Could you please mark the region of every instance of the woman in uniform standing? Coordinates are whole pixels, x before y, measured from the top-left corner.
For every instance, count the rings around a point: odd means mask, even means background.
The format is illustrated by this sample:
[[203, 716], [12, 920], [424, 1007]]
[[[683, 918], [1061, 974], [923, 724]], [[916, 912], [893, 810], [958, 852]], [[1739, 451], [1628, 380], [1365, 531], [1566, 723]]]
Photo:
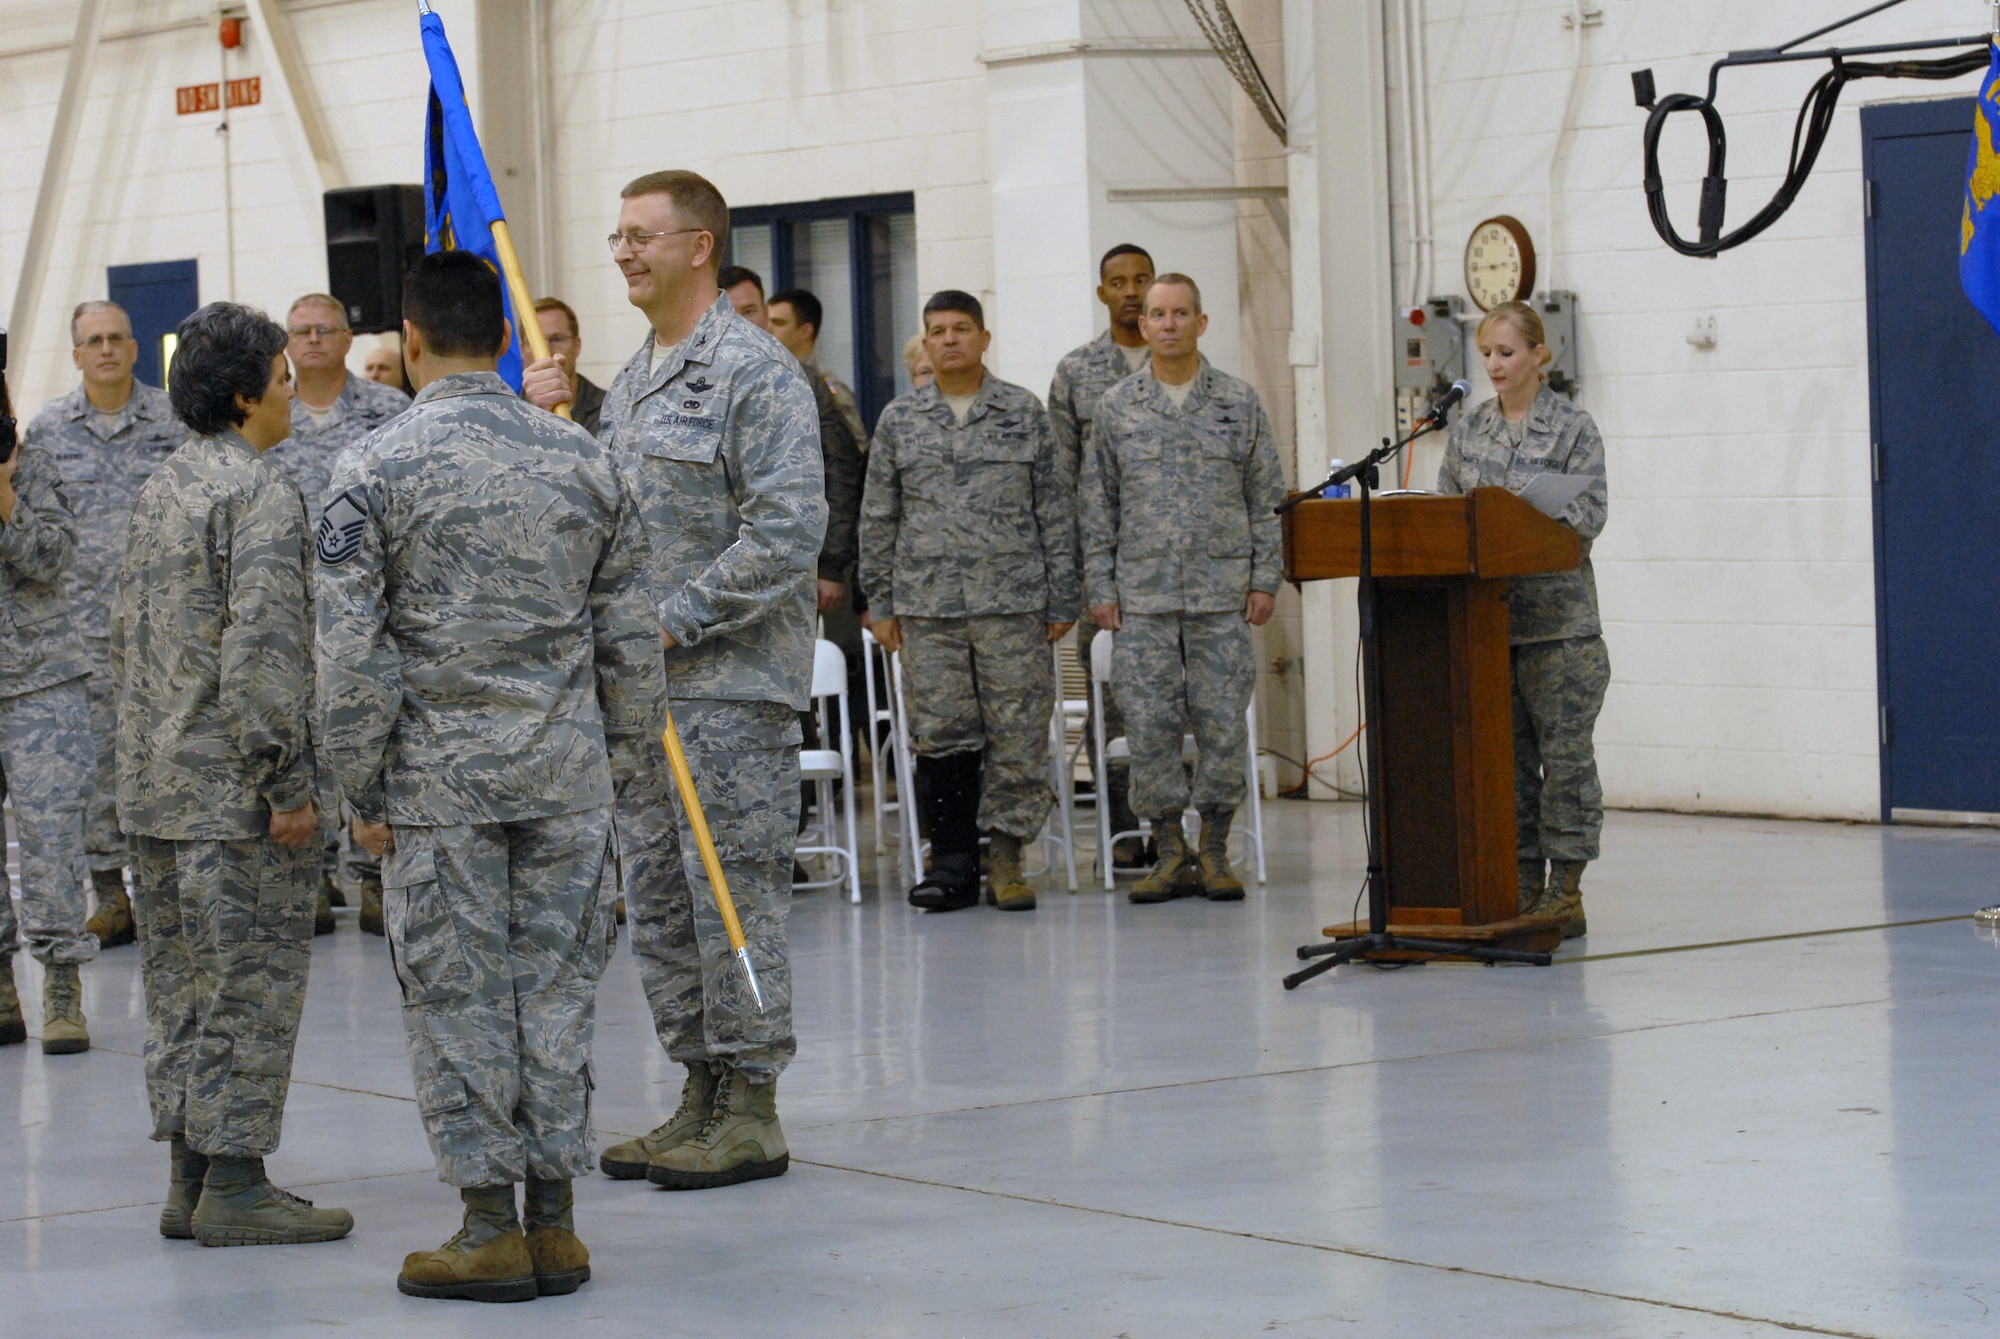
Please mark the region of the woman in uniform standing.
[[1437, 485], [1440, 492], [1458, 494], [1493, 485], [1519, 493], [1541, 473], [1589, 476], [1590, 482], [1555, 519], [1580, 535], [1583, 558], [1573, 570], [1512, 579], [1508, 592], [1521, 914], [1562, 916], [1566, 940], [1587, 933], [1580, 885], [1584, 866], [1598, 857], [1603, 805], [1592, 734], [1610, 678], [1590, 555], [1592, 542], [1605, 526], [1608, 505], [1603, 441], [1590, 415], [1549, 389], [1544, 368], [1551, 359], [1540, 317], [1528, 304], [1507, 301], [1487, 313], [1477, 329], [1476, 344], [1496, 396], [1466, 413], [1452, 426]]

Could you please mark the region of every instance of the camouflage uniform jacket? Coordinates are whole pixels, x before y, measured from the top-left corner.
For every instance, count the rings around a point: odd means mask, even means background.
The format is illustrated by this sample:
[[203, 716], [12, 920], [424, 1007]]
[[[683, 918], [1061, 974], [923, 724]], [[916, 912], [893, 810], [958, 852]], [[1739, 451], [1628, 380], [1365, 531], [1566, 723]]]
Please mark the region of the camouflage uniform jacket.
[[1074, 482], [1061, 460], [1047, 414], [1030, 392], [987, 373], [961, 425], [934, 383], [898, 398], [883, 410], [870, 454], [862, 520], [862, 566], [875, 617], [964, 617], [1035, 612], [1052, 622], [1074, 622], [1078, 611]]
[[615, 786], [637, 771], [663, 708], [660, 643], [651, 607], [645, 540], [635, 508], [605, 448], [574, 425], [521, 401], [496, 373], [445, 376], [423, 388], [409, 413], [336, 461], [327, 504], [315, 526], [319, 705], [325, 752], [342, 792], [365, 820], [426, 827], [522, 821], [581, 811], [613, 802]]
[[839, 405], [834, 381], [807, 364], [801, 367], [814, 392], [819, 424], [828, 518], [818, 561], [818, 576], [829, 581], [847, 582], [858, 557], [858, 524], [866, 465], [865, 438], [859, 435], [858, 413], [851, 422]]
[[845, 382], [822, 369], [814, 359], [803, 364], [808, 374], [817, 376], [824, 382], [838, 412], [855, 444], [858, 453], [865, 456], [869, 449], [870, 439], [862, 419], [856, 395]]
[[[1049, 391], [1048, 411], [1057, 440], [1073, 471], [1081, 461], [1100, 398], [1107, 389], [1133, 373], [1120, 346], [1115, 343], [1108, 328], [1095, 339], [1067, 353], [1058, 363]], [[1149, 348], [1140, 369], [1150, 365]]]
[[1124, 378], [1101, 396], [1079, 479], [1083, 543], [1090, 605], [1116, 603], [1132, 614], [1240, 611], [1250, 590], [1275, 594], [1282, 579], [1280, 523], [1273, 510], [1283, 497], [1283, 475], [1266, 416], [1251, 385], [1212, 368], [1204, 358], [1185, 405], [1177, 409], [1150, 370]]
[[0, 698], [17, 696], [81, 677], [91, 672], [84, 647], [71, 618], [71, 602], [60, 578], [77, 548], [77, 531], [55, 462], [45, 449], [22, 445], [12, 479], [16, 500], [11, 520], [0, 522]]
[[602, 413], [599, 437], [609, 443], [638, 503], [652, 552], [653, 592], [658, 623], [678, 641], [665, 656], [669, 698], [783, 702], [803, 711], [808, 701], [813, 660], [816, 564], [826, 528], [827, 510], [815, 399], [796, 362], [773, 337], [738, 317], [722, 294], [672, 355], [651, 371], [652, 333], [610, 387]]
[[271, 813], [295, 810], [312, 798], [314, 776], [308, 734], [312, 671], [305, 515], [295, 487], [233, 430], [217, 437], [191, 436], [155, 473], [139, 494], [113, 606], [110, 650], [119, 688], [117, 747], [118, 813], [124, 831], [169, 840], [237, 840], [265, 835]]
[[409, 407], [410, 399], [399, 389], [365, 379], [350, 373], [323, 426], [316, 423], [302, 399], [293, 398], [291, 436], [268, 451], [267, 457], [299, 488], [309, 517], [317, 519], [323, 505], [334, 463], [343, 449], [358, 442]]
[[1582, 562], [1575, 570], [1512, 579], [1509, 586], [1510, 642], [1517, 644], [1601, 635], [1601, 629], [1591, 555], [1592, 542], [1606, 524], [1608, 505], [1605, 452], [1602, 438], [1589, 414], [1543, 386], [1523, 425], [1521, 445], [1513, 446], [1497, 397], [1463, 414], [1451, 429], [1436, 488], [1444, 494], [1462, 494], [1483, 486], [1504, 487], [1518, 493], [1538, 474], [1548, 472], [1593, 475], [1595, 481], [1556, 518], [1582, 537]]
[[76, 630], [87, 639], [108, 637], [110, 608], [134, 504], [144, 483], [189, 434], [172, 413], [166, 392], [134, 380], [131, 397], [107, 427], [94, 412], [82, 387], [44, 406], [29, 425], [23, 441], [39, 446], [53, 456], [77, 524], [76, 552], [65, 577], [75, 603]]

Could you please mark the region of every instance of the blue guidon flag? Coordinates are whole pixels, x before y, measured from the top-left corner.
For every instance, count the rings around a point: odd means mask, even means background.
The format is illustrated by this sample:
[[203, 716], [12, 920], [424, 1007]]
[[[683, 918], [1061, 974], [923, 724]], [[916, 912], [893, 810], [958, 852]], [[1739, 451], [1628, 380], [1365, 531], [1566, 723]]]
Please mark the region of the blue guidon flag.
[[1967, 183], [1961, 224], [1960, 267], [1962, 289], [1996, 330], [2000, 332], [2000, 208], [1993, 204], [2000, 192], [2000, 127], [2000, 42], [1992, 45], [1992, 58], [1976, 104], [1974, 132], [1968, 158]]
[[[440, 17], [423, 5], [420, 20], [422, 42], [431, 77], [425, 144], [426, 251], [465, 250], [477, 255], [500, 273], [501, 267], [491, 226], [505, 218], [467, 103], [462, 78]], [[537, 319], [533, 313], [515, 312], [502, 284], [516, 336], [499, 362], [499, 374], [519, 393], [523, 371], [518, 332]]]

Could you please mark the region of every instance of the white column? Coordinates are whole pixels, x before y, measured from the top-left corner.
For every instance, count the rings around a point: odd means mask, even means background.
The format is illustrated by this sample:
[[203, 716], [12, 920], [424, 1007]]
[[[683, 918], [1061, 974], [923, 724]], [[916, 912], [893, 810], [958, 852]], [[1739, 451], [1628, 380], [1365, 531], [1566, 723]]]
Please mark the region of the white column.
[[[1389, 313], [1392, 307], [1386, 114], [1381, 12], [1375, 3], [1328, 5], [1312, 0], [1284, 0], [1292, 223], [1295, 394], [1298, 478], [1303, 486], [1324, 477], [1329, 459], [1357, 460], [1375, 447], [1393, 422]], [[1307, 583], [1302, 598], [1304, 681], [1309, 758], [1331, 751], [1361, 724], [1353, 673], [1356, 638], [1353, 581]], [[1359, 784], [1358, 745], [1315, 772], [1351, 789]], [[1331, 787], [1315, 782], [1314, 795], [1331, 795]]]
[[1112, 245], [1129, 241], [1147, 248], [1161, 269], [1188, 273], [1201, 287], [1211, 324], [1202, 349], [1221, 369], [1241, 372], [1235, 203], [1231, 200], [1176, 200], [1112, 203], [1109, 190], [1223, 188], [1235, 185], [1229, 77], [1177, 0], [987, 0], [983, 36], [988, 91], [995, 264], [989, 321], [997, 334], [991, 362], [999, 376], [1044, 394], [1058, 358], [1102, 328], [1104, 313], [1092, 292], [1098, 257]]

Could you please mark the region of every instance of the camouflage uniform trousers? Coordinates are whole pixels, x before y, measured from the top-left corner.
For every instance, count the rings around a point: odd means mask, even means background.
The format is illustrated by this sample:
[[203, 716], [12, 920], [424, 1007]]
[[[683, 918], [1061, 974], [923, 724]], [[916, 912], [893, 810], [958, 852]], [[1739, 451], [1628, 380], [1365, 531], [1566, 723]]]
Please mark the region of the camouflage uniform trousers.
[[461, 1188], [537, 1179], [568, 1180], [587, 1175], [595, 1163], [591, 1142], [591, 1056], [597, 990], [615, 930], [611, 907], [617, 883], [613, 808], [605, 805], [572, 813], [511, 822], [433, 827], [393, 827], [394, 848], [383, 862], [385, 925], [399, 986], [418, 1108], [442, 1181]]
[[85, 815], [85, 842], [89, 868], [92, 872], [121, 869], [127, 864], [128, 842], [118, 823], [116, 800], [116, 731], [117, 685], [112, 671], [108, 638], [87, 638], [84, 643], [92, 664], [92, 674], [87, 683], [90, 731], [96, 748], [95, 792]]
[[978, 825], [983, 832], [1006, 832], [1028, 842], [1038, 836], [1055, 802], [1050, 782], [1049, 732], [1056, 690], [1046, 620], [1039, 612], [959, 618], [906, 618], [901, 621], [906, 694], [913, 750], [929, 758], [983, 749]]
[[155, 1141], [183, 1137], [195, 1151], [211, 1156], [264, 1157], [277, 1149], [307, 981], [314, 902], [315, 850], [283, 847], [267, 837], [232, 840], [172, 840], [136, 834], [130, 838], [134, 909], [147, 1014], [144, 1065]]
[[787, 919], [798, 818], [800, 725], [796, 712], [784, 703], [702, 699], [673, 701], [670, 706], [767, 1007], [760, 1014], [733, 956], [696, 843], [662, 748], [650, 749], [651, 766], [627, 785], [618, 806], [630, 930], [657, 1036], [671, 1060], [689, 1065], [717, 1060], [745, 1071], [753, 1083], [775, 1080], [794, 1054]]
[[[1246, 712], [1256, 683], [1252, 634], [1239, 611], [1216, 613], [1123, 614], [1113, 653], [1113, 682], [1125, 715], [1131, 758], [1131, 804], [1136, 814], [1152, 819], [1193, 806], [1203, 812], [1235, 809], [1245, 797]], [[1183, 737], [1192, 732], [1198, 753], [1191, 787], [1182, 763]]]
[[81, 678], [0, 699], [0, 789], [13, 809], [20, 856], [21, 911], [19, 924], [0, 869], [0, 962], [9, 962], [25, 938], [30, 954], [43, 963], [84, 963], [98, 955], [98, 941], [85, 931], [88, 882], [84, 840], [85, 813], [90, 801], [93, 763], [85, 680]]
[[1593, 746], [1594, 725], [1604, 701], [1610, 677], [1608, 654], [1601, 635], [1521, 644], [1511, 648], [1518, 850], [1522, 859], [1597, 860], [1603, 816], [1602, 792]]

